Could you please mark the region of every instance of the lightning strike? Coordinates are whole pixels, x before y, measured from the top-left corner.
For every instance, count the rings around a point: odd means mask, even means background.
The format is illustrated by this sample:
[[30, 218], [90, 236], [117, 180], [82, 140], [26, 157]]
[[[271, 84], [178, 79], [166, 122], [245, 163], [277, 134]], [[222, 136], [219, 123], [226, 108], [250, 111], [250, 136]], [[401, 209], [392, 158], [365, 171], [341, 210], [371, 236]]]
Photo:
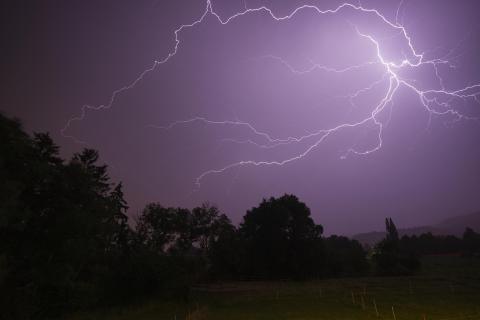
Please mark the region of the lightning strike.
[[[278, 138], [256, 128], [248, 122], [225, 120], [212, 120], [201, 116], [185, 120], [179, 120], [165, 126], [151, 125], [146, 127], [163, 130], [172, 130], [177, 127], [200, 123], [207, 125], [237, 127], [244, 128], [257, 139], [236, 139], [226, 138], [221, 141], [226, 143], [249, 144], [257, 148], [270, 149], [303, 142], [309, 142], [301, 151], [287, 158], [271, 161], [242, 160], [228, 164], [223, 167], [204, 171], [195, 180], [195, 184], [200, 187], [202, 180], [211, 175], [223, 173], [231, 169], [246, 166], [282, 166], [300, 160], [309, 154], [333, 134], [345, 129], [373, 125], [377, 131], [377, 143], [363, 151], [351, 148], [340, 158], [344, 159], [350, 154], [367, 155], [381, 149], [383, 145], [383, 131], [385, 124], [378, 117], [386, 107], [393, 104], [395, 95], [400, 87], [407, 88], [417, 96], [421, 106], [432, 116], [451, 115], [458, 119], [479, 120], [463, 114], [451, 106], [456, 100], [470, 101], [480, 104], [480, 84], [472, 84], [461, 88], [447, 89], [438, 67], [443, 64], [455, 69], [449, 58], [453, 52], [453, 48], [442, 58], [427, 60], [424, 52], [419, 52], [415, 49], [411, 36], [403, 25], [404, 8], [402, 0], [397, 8], [394, 21], [391, 21], [376, 9], [363, 7], [362, 4], [343, 3], [333, 9], [323, 10], [313, 5], [303, 5], [296, 8], [287, 15], [279, 16], [266, 6], [248, 8], [245, 2], [245, 9], [224, 19], [214, 10], [212, 0], [207, 0], [205, 9], [198, 19], [189, 24], [182, 25], [174, 31], [174, 46], [170, 53], [162, 59], [156, 61], [129, 84], [112, 92], [108, 103], [96, 106], [84, 105], [79, 115], [68, 120], [61, 130], [62, 135], [80, 143], [84, 142], [66, 133], [73, 123], [84, 119], [88, 111], [96, 111], [111, 108], [121, 94], [136, 87], [147, 75], [166, 63], [176, 55], [181, 45], [180, 35], [182, 31], [202, 23], [207, 16], [214, 17], [222, 26], [244, 16], [259, 13], [265, 13], [276, 22], [294, 19], [299, 12], [309, 10], [321, 15], [333, 15], [347, 9], [353, 10], [357, 13], [374, 17], [386, 27], [398, 33], [407, 46], [408, 52], [402, 52], [404, 57], [401, 61], [390, 61], [382, 54], [382, 45], [373, 35], [365, 33], [352, 23], [352, 28], [360, 38], [371, 44], [376, 55], [370, 60], [360, 64], [341, 68], [334, 68], [310, 61], [311, 67], [302, 70], [296, 69], [287, 61], [279, 56], [269, 55], [261, 58], [275, 60], [283, 65], [293, 74], [300, 76], [317, 71], [342, 74], [373, 66], [381, 66], [383, 73], [381, 78], [345, 97], [351, 106], [355, 106], [354, 100], [384, 82], [389, 84], [380, 99], [373, 107], [368, 116], [356, 122], [342, 123], [330, 128], [322, 128], [304, 135]], [[422, 67], [430, 67], [438, 82], [438, 89], [422, 89], [416, 83], [415, 79], [410, 79], [400, 76], [403, 69], [415, 69]]]

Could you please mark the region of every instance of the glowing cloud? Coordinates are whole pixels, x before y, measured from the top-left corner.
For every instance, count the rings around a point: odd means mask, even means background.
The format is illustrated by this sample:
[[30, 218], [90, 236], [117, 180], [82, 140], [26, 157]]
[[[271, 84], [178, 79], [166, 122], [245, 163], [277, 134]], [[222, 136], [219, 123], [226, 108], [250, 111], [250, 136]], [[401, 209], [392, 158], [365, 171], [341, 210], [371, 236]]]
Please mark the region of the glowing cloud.
[[[352, 32], [372, 48], [373, 54], [369, 60], [359, 64], [337, 68], [311, 61], [310, 67], [303, 69], [294, 68], [286, 59], [276, 55], [266, 55], [261, 59], [267, 59], [284, 66], [294, 75], [301, 76], [314, 72], [342, 74], [370, 68], [381, 68], [382, 72], [381, 77], [345, 97], [351, 105], [355, 105], [355, 99], [381, 85], [386, 87], [379, 100], [369, 107], [370, 113], [358, 121], [344, 122], [329, 128], [318, 128], [314, 131], [303, 135], [282, 137], [277, 137], [256, 128], [248, 122], [227, 119], [219, 121], [200, 116], [176, 121], [165, 125], [148, 125], [152, 129], [171, 130], [197, 123], [202, 123], [210, 126], [241, 127], [246, 129], [258, 140], [225, 138], [222, 142], [226, 143], [249, 144], [255, 147], [267, 150], [297, 144], [303, 149], [286, 157], [267, 161], [259, 161], [246, 158], [219, 168], [213, 168], [199, 174], [195, 181], [198, 187], [207, 176], [222, 173], [236, 167], [247, 166], [281, 166], [302, 159], [323, 143], [326, 139], [340, 131], [349, 128], [360, 128], [373, 125], [376, 129], [377, 138], [376, 143], [365, 149], [350, 148], [341, 158], [351, 155], [366, 155], [379, 150], [383, 144], [383, 130], [386, 123], [379, 115], [394, 101], [399, 88], [406, 88], [418, 97], [419, 104], [431, 115], [450, 115], [458, 119], [476, 119], [459, 111], [455, 106], [458, 101], [480, 104], [480, 83], [467, 85], [456, 88], [447, 88], [441, 75], [440, 66], [453, 67], [448, 55], [433, 59], [427, 59], [425, 54], [416, 49], [409, 32], [402, 24], [401, 19], [403, 0], [398, 7], [394, 22], [377, 10], [357, 4], [345, 3], [331, 9], [323, 10], [313, 5], [303, 5], [296, 8], [287, 15], [282, 16], [276, 15], [269, 7], [247, 8], [228, 17], [221, 17], [215, 10], [211, 1], [207, 0], [205, 9], [198, 19], [188, 24], [182, 25], [174, 31], [175, 44], [170, 53], [162, 60], [157, 60], [128, 85], [118, 89], [112, 93], [108, 103], [96, 106], [84, 105], [79, 115], [68, 120], [61, 132], [63, 136], [71, 138], [78, 142], [82, 141], [67, 133], [72, 123], [83, 120], [88, 112], [111, 108], [122, 93], [132, 89], [150, 73], [176, 56], [181, 46], [180, 36], [183, 30], [193, 28], [205, 21], [206, 17], [213, 17], [222, 25], [226, 25], [245, 16], [262, 13], [277, 22], [295, 19], [300, 12], [309, 11], [319, 15], [336, 15], [348, 10], [375, 20], [384, 30], [395, 34], [402, 48], [392, 60], [385, 51], [383, 41], [373, 33], [363, 29], [360, 25], [350, 22]], [[436, 86], [429, 88], [423, 88], [415, 80], [403, 75], [417, 69], [427, 70], [436, 80]]]

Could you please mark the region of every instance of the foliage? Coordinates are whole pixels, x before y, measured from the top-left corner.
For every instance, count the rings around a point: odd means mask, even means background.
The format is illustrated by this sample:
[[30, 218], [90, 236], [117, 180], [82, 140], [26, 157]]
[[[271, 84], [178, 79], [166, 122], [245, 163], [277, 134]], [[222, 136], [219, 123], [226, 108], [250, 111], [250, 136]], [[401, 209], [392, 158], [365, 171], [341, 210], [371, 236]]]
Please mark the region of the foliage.
[[258, 278], [286, 278], [290, 277], [301, 278], [317, 276], [321, 273], [324, 256], [323, 244], [321, 237], [324, 227], [315, 224], [311, 217], [309, 208], [296, 197], [292, 195], [285, 195], [277, 199], [272, 197], [268, 200], [263, 200], [261, 204], [248, 211], [240, 228], [240, 234], [245, 244], [244, 272], [248, 275]]
[[466, 229], [463, 235], [463, 246], [464, 252], [465, 254], [470, 256], [475, 255], [480, 255], [480, 233], [475, 232], [475, 231], [470, 228], [466, 228]]
[[127, 208], [123, 196], [121, 184], [113, 185], [109, 180], [106, 166], [97, 164], [99, 156], [95, 150], [86, 149], [66, 162], [58, 157], [58, 148], [47, 134], [36, 134], [31, 138], [23, 132], [19, 123], [0, 116], [0, 175], [1, 179], [0, 224], [0, 253], [5, 266], [4, 276], [0, 285], [2, 292], [9, 292], [8, 299], [2, 299], [3, 314], [5, 318], [49, 317], [79, 306], [96, 303], [105, 296], [103, 282], [110, 268], [109, 263], [121, 244], [122, 235], [128, 231], [127, 218], [125, 212]]
[[382, 275], [404, 275], [411, 274], [420, 268], [420, 262], [417, 255], [413, 251], [409, 251], [403, 246], [402, 246], [399, 238], [397, 229], [391, 218], [387, 218], [385, 222], [387, 231], [386, 238], [376, 245], [373, 257], [375, 264], [377, 274]]
[[369, 267], [366, 257], [365, 251], [358, 241], [352, 240], [346, 237], [333, 235], [324, 239], [326, 251], [326, 270], [325, 274], [328, 276], [338, 277], [345, 276], [359, 276], [367, 274]]
[[410, 236], [404, 236], [400, 239], [401, 245], [405, 249], [410, 252], [414, 252], [419, 255], [446, 254], [453, 254], [462, 252], [464, 250], [463, 245], [463, 241], [456, 237], [451, 235], [443, 236], [435, 236], [431, 233], [426, 233], [418, 236], [414, 235]]

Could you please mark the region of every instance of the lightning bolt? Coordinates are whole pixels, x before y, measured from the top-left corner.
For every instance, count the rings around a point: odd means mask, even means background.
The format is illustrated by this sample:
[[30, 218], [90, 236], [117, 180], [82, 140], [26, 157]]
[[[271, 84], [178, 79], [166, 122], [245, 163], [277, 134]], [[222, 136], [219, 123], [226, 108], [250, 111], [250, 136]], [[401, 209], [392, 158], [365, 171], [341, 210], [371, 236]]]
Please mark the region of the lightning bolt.
[[[404, 59], [400, 61], [391, 61], [384, 57], [380, 41], [370, 34], [365, 33], [356, 26], [351, 24], [357, 35], [372, 46], [375, 52], [373, 59], [357, 65], [334, 68], [310, 61], [310, 67], [302, 70], [296, 69], [284, 59], [278, 56], [270, 55], [261, 58], [275, 60], [284, 66], [293, 74], [299, 76], [314, 72], [325, 72], [342, 74], [373, 66], [380, 66], [383, 71], [381, 78], [345, 97], [351, 106], [355, 106], [354, 100], [361, 95], [367, 93], [383, 83], [387, 84], [385, 92], [369, 114], [359, 121], [345, 123], [329, 128], [324, 128], [299, 136], [289, 136], [285, 138], [274, 137], [246, 122], [235, 120], [213, 120], [202, 117], [180, 120], [164, 126], [148, 125], [151, 129], [172, 130], [178, 127], [199, 123], [209, 125], [245, 128], [256, 139], [223, 139], [222, 142], [227, 143], [249, 144], [257, 148], [270, 149], [292, 144], [306, 143], [302, 151], [286, 158], [273, 161], [265, 161], [243, 160], [228, 164], [224, 167], [208, 170], [200, 174], [194, 181], [199, 188], [203, 179], [208, 176], [225, 172], [231, 169], [246, 166], [281, 166], [303, 159], [332, 135], [344, 129], [373, 125], [377, 131], [377, 143], [364, 150], [349, 149], [341, 158], [345, 158], [350, 154], [367, 155], [382, 148], [384, 123], [378, 117], [386, 107], [393, 104], [393, 100], [400, 87], [407, 88], [416, 95], [422, 107], [432, 116], [451, 115], [457, 119], [479, 120], [465, 115], [453, 108], [453, 103], [459, 100], [466, 102], [471, 101], [480, 105], [480, 84], [471, 84], [457, 89], [447, 89], [438, 66], [445, 65], [454, 68], [449, 58], [453, 51], [448, 52], [444, 57], [435, 59], [426, 59], [426, 54], [415, 49], [411, 36], [403, 24], [403, 0], [399, 4], [396, 11], [395, 20], [391, 21], [376, 9], [363, 7], [362, 4], [343, 3], [332, 9], [323, 10], [313, 5], [303, 5], [296, 8], [287, 15], [279, 16], [266, 6], [249, 9], [244, 1], [245, 9], [223, 19], [214, 9], [211, 0], [207, 0], [205, 9], [198, 19], [189, 24], [182, 25], [173, 32], [175, 43], [171, 52], [161, 60], [157, 60], [128, 85], [113, 91], [108, 103], [96, 106], [84, 105], [79, 115], [69, 119], [61, 130], [62, 135], [79, 143], [84, 142], [66, 133], [73, 123], [84, 119], [88, 111], [96, 111], [111, 108], [119, 96], [126, 91], [133, 89], [149, 73], [166, 63], [176, 55], [181, 45], [180, 36], [182, 31], [202, 23], [207, 16], [214, 17], [222, 26], [244, 16], [259, 13], [264, 13], [277, 22], [293, 19], [301, 11], [309, 10], [321, 15], [333, 15], [348, 9], [364, 15], [371, 15], [384, 25], [397, 33], [406, 44], [407, 52], [402, 52]], [[401, 71], [417, 69], [421, 67], [430, 67], [438, 82], [438, 89], [422, 89], [415, 80], [402, 77]]]

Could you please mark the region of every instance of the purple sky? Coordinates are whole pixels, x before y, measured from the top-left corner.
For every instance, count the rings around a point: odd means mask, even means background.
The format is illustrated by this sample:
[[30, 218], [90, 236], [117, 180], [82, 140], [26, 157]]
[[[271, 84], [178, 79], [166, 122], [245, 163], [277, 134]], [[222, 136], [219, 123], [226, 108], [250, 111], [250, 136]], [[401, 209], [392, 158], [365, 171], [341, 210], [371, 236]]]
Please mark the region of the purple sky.
[[[207, 2], [198, 0], [50, 1], [10, 1], [3, 8], [2, 109], [7, 115], [21, 117], [28, 131], [48, 131], [61, 146], [66, 157], [85, 146], [61, 135], [61, 130], [68, 123], [65, 133], [99, 150], [110, 167], [113, 179], [124, 181], [126, 194], [133, 216], [149, 201], [158, 201], [164, 205], [191, 207], [207, 200], [216, 204], [236, 222], [264, 197], [293, 193], [309, 206], [316, 221], [324, 225], [326, 233], [348, 234], [382, 228], [385, 216], [390, 216], [401, 227], [433, 223], [449, 216], [480, 210], [480, 122], [471, 119], [480, 115], [480, 45], [480, 6], [476, 0], [407, 0], [403, 1], [367, 0], [339, 8], [341, 1], [271, 1], [250, 0], [212, 1], [213, 9], [205, 14]], [[175, 53], [164, 64], [158, 64], [130, 89], [121, 91], [110, 104], [112, 92], [132, 83], [156, 61], [163, 61], [171, 53]], [[274, 18], [284, 17], [306, 4], [315, 6], [319, 11], [340, 9], [335, 13], [320, 14], [314, 7], [301, 9], [289, 19], [277, 22]], [[81, 115], [84, 104], [93, 106], [106, 105], [101, 111], [88, 110], [81, 121], [67, 122]], [[178, 31], [179, 48], [175, 51], [175, 29], [196, 21], [200, 23]], [[264, 6], [272, 10], [245, 11]], [[241, 12], [245, 13], [228, 21], [229, 17]]]

